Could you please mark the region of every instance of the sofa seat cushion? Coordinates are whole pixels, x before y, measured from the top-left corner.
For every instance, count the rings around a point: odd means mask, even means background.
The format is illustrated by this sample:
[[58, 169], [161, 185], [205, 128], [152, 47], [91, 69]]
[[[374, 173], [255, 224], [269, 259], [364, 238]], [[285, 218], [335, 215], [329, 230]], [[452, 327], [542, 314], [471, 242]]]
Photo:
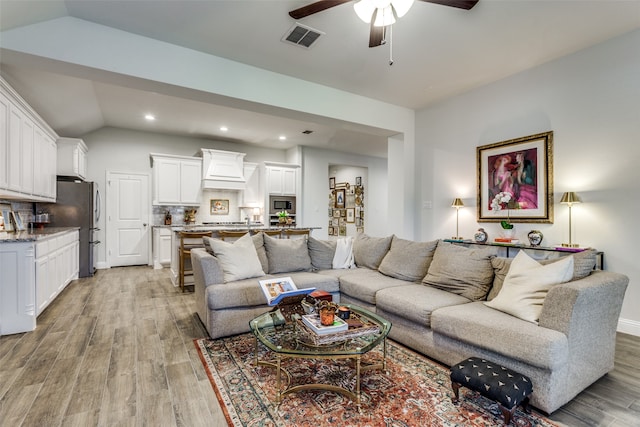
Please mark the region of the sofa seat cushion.
[[368, 269], [359, 269], [354, 272], [340, 277], [340, 292], [351, 297], [365, 302], [371, 304], [376, 304], [376, 293], [380, 290], [387, 288], [394, 287], [405, 286], [408, 282], [386, 276], [374, 270]]
[[357, 267], [352, 269], [336, 269], [322, 270], [318, 270], [317, 273], [333, 277], [340, 279], [348, 275], [355, 274], [360, 274], [366, 271], [374, 272], [376, 271], [367, 268], [361, 267]]
[[377, 292], [376, 296], [377, 308], [389, 312], [425, 327], [430, 327], [432, 312], [439, 308], [454, 305], [467, 305], [471, 300], [459, 295], [444, 291], [420, 284], [404, 284], [406, 285], [391, 288], [383, 289]]
[[434, 333], [441, 334], [471, 345], [486, 349], [544, 369], [557, 369], [568, 363], [568, 341], [566, 336], [561, 332], [541, 327], [489, 307], [479, 301], [468, 304], [439, 308], [432, 313], [431, 320], [431, 327]]
[[[246, 279], [227, 283], [217, 284], [207, 287], [206, 291], [207, 295], [207, 304], [209, 309], [216, 310], [243, 307], [250, 307], [264, 305], [266, 306], [266, 300], [257, 279]], [[332, 277], [313, 273], [301, 272], [287, 274], [294, 282], [299, 289], [314, 287], [329, 292], [337, 292], [339, 288], [338, 280]], [[259, 279], [261, 280], [271, 278], [284, 277], [281, 275], [268, 275]]]

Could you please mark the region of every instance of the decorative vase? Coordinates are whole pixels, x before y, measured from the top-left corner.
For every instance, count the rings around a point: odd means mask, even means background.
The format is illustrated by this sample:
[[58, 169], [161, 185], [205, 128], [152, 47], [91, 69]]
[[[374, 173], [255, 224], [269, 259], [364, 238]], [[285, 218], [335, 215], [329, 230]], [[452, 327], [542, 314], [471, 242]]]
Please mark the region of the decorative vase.
[[286, 220], [286, 224], [288, 225], [292, 225], [293, 221], [293, 218], [289, 217], [287, 217]]
[[509, 229], [507, 228], [502, 228], [501, 234], [503, 238], [514, 239], [516, 235], [516, 229], [514, 225], [513, 227]]
[[486, 243], [488, 236], [484, 228], [479, 228], [477, 232], [474, 235], [474, 240], [478, 243]]
[[280, 217], [278, 218], [278, 222], [280, 225], [284, 225], [286, 222], [286, 218], [284, 217]]
[[543, 234], [538, 230], [531, 230], [527, 235], [531, 246], [539, 246], [541, 243], [543, 239]]
[[321, 309], [319, 313], [320, 319], [321, 324], [325, 326], [329, 326], [333, 325], [334, 321], [335, 311], [330, 309]]

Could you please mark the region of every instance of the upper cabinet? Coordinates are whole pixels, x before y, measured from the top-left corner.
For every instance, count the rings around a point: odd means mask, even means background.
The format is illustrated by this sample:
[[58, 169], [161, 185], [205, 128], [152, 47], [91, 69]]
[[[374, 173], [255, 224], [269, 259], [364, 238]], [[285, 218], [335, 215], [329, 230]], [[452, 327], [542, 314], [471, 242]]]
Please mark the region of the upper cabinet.
[[20, 95], [0, 77], [0, 198], [31, 201], [55, 202], [56, 194], [56, 169], [57, 161], [55, 152], [57, 135], [42, 119], [20, 96]]
[[160, 154], [151, 154], [153, 165], [153, 186], [154, 190], [153, 205], [170, 205], [199, 206], [200, 202], [202, 169], [202, 159], [195, 157], [190, 157]]
[[265, 176], [267, 192], [270, 195], [277, 195], [296, 196], [297, 192], [297, 184], [299, 165], [280, 164], [265, 162]]
[[75, 177], [82, 179], [86, 179], [87, 173], [87, 154], [88, 150], [86, 145], [82, 139], [72, 138], [59, 138], [57, 142], [57, 175]]

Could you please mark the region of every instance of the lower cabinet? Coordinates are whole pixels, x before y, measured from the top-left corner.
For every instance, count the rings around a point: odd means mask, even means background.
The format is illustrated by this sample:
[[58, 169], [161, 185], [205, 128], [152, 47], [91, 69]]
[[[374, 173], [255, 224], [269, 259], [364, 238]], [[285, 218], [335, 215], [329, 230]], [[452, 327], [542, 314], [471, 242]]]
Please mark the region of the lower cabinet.
[[71, 281], [78, 278], [79, 258], [79, 234], [76, 230], [57, 234], [37, 241], [0, 243], [0, 335], [20, 333], [34, 330], [36, 326], [36, 318], [59, 294]]
[[35, 276], [37, 316], [41, 313], [71, 281], [78, 278], [79, 266], [79, 249], [78, 230], [56, 237], [36, 242]]
[[153, 240], [153, 249], [154, 269], [160, 269], [171, 265], [171, 229], [158, 227], [154, 229]]

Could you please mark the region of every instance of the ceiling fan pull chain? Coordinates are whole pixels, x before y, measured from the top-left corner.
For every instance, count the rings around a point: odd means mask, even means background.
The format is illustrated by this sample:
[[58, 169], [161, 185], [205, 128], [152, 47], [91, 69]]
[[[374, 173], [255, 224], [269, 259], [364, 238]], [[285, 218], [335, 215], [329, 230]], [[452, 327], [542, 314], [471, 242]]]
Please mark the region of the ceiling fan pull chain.
[[392, 44], [393, 46], [392, 33], [392, 25], [390, 25], [389, 28], [389, 49], [390, 47], [389, 53], [390, 57], [389, 62], [389, 66], [392, 66], [394, 62], [393, 59], [393, 49]]

